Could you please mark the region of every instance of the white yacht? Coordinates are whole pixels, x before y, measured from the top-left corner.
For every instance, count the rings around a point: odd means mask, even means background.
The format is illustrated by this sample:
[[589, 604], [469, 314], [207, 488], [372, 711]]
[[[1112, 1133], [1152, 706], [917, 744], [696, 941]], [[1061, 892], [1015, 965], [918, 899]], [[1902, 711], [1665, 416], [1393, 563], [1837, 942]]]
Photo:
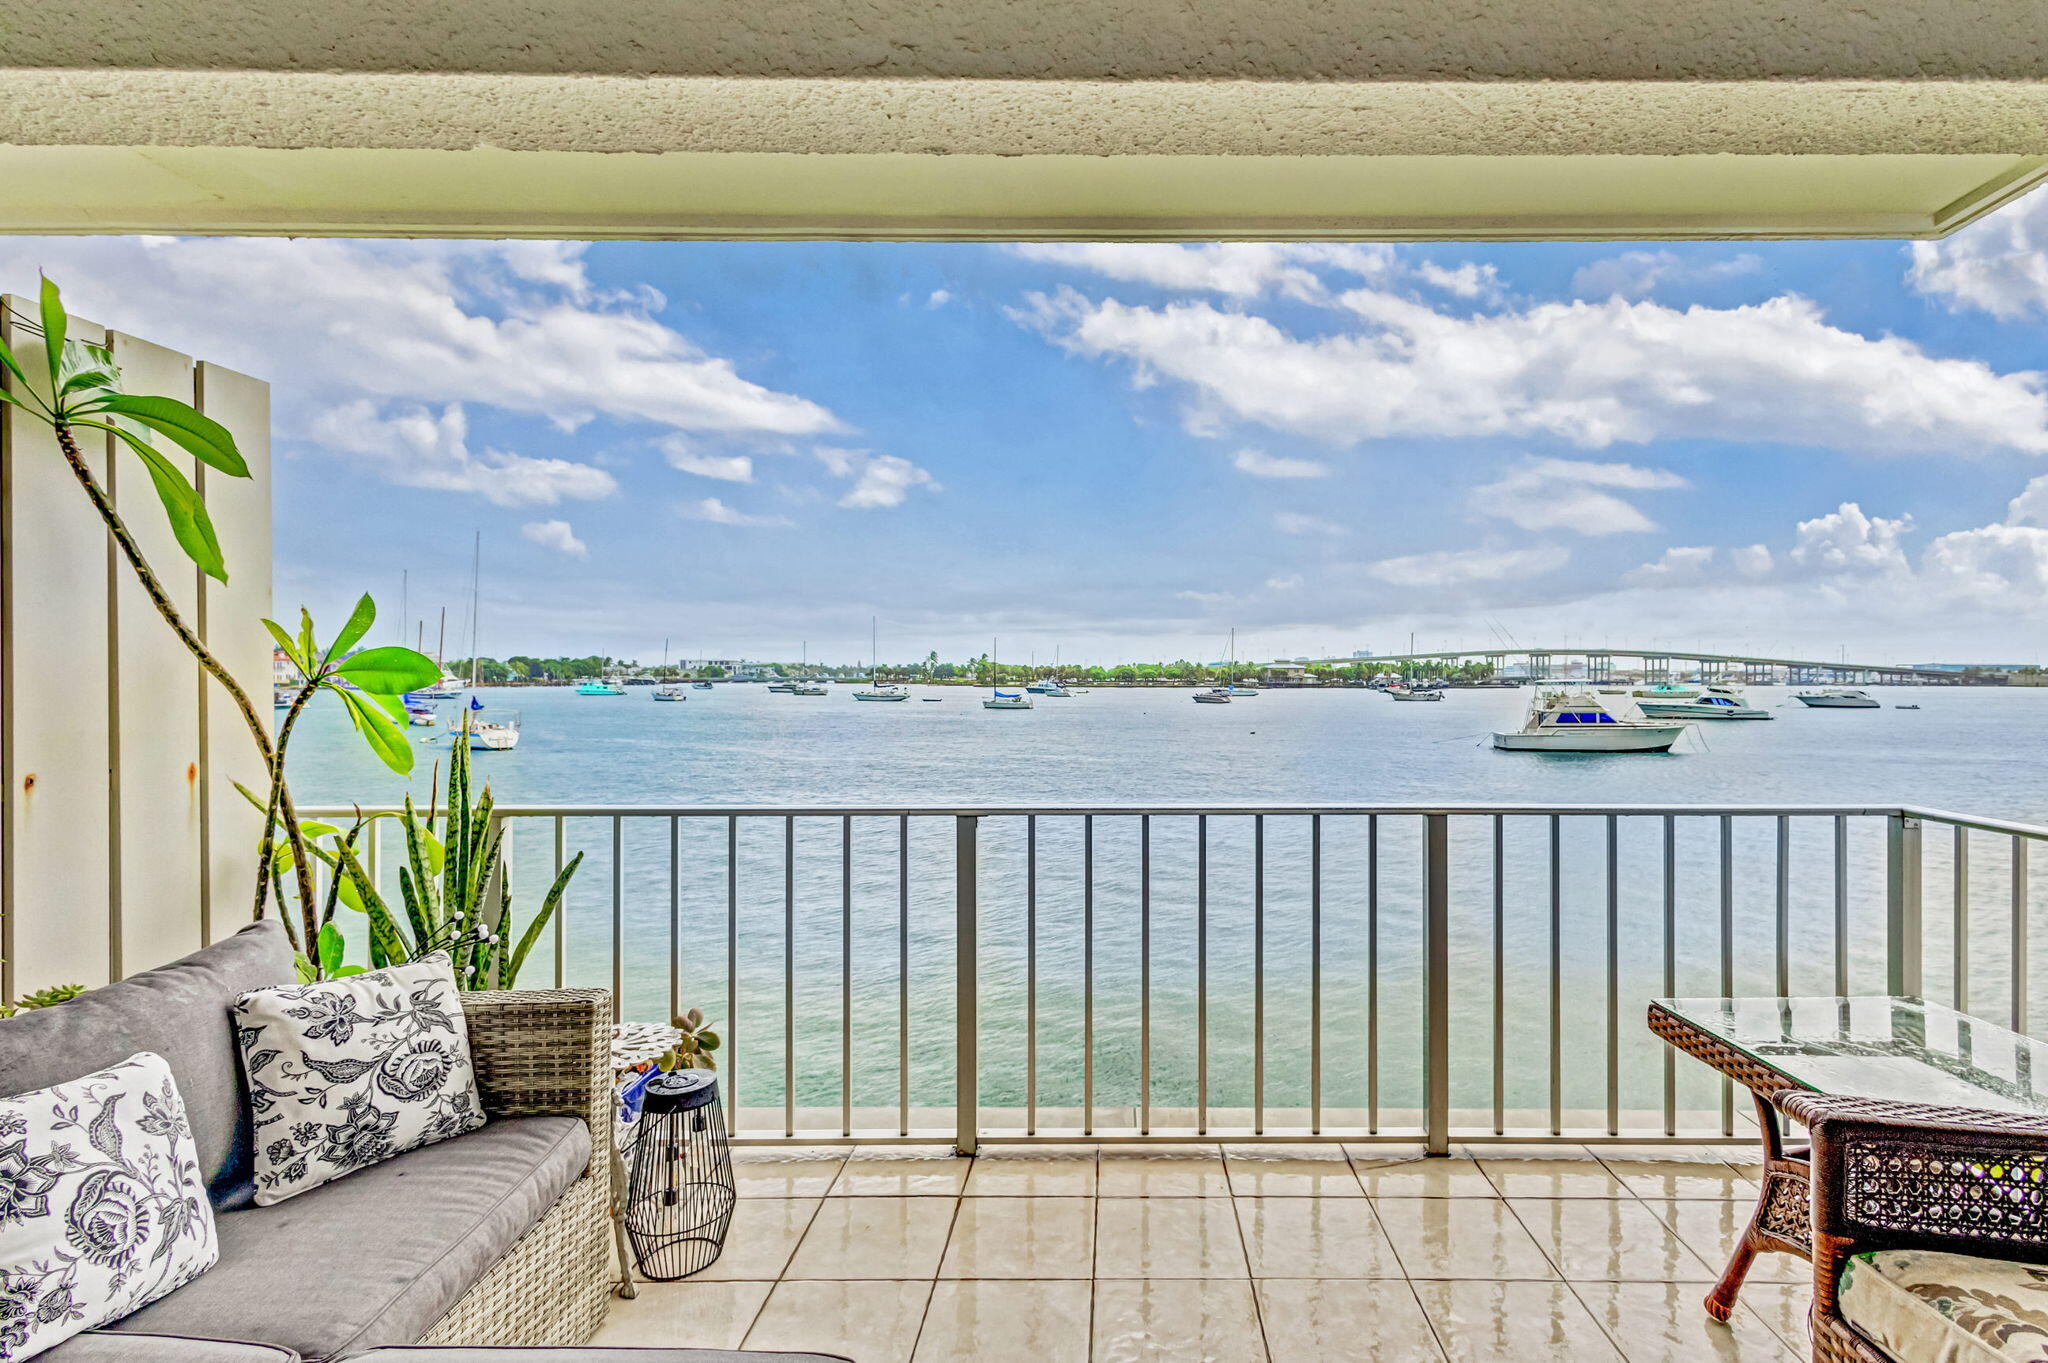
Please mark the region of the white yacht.
[[1865, 709], [1882, 708], [1880, 702], [1862, 690], [1846, 688], [1832, 688], [1816, 691], [1804, 691], [1795, 693], [1795, 698], [1806, 706], [1814, 708], [1844, 708]]
[[880, 683], [879, 677], [878, 631], [875, 620], [871, 619], [871, 674], [866, 687], [853, 693], [856, 701], [869, 702], [900, 702], [909, 700], [910, 694], [905, 686]]
[[652, 694], [652, 699], [656, 701], [669, 702], [682, 702], [688, 700], [683, 688], [676, 684], [668, 684], [657, 687]]
[[1722, 683], [1712, 683], [1705, 686], [1696, 700], [1656, 700], [1645, 698], [1637, 702], [1643, 716], [1655, 718], [1728, 720], [1769, 720], [1775, 718], [1768, 710], [1750, 705], [1739, 687]]
[[470, 751], [508, 751], [516, 748], [520, 738], [521, 720], [518, 712], [505, 712], [491, 719], [484, 718], [482, 702], [473, 695], [459, 727], [451, 727], [448, 737], [457, 742], [466, 741]]
[[1404, 686], [1388, 687], [1386, 693], [1392, 700], [1408, 702], [1441, 702], [1444, 698], [1443, 691], [1435, 689], [1415, 689]]
[[1698, 699], [1701, 694], [1700, 688], [1696, 686], [1668, 683], [1664, 683], [1653, 686], [1635, 690], [1632, 695], [1639, 700], [1645, 699], [1655, 701], [1688, 701]]
[[1493, 733], [1493, 745], [1497, 750], [1569, 753], [1622, 753], [1667, 752], [1686, 731], [1685, 724], [1616, 717], [1598, 697], [1587, 692], [1561, 692], [1539, 695], [1526, 722], [1519, 731]]
[[795, 696], [818, 697], [828, 695], [828, 687], [814, 682], [801, 682], [793, 684], [787, 689], [787, 693]]
[[1215, 704], [1231, 703], [1232, 697], [1231, 689], [1226, 687], [1218, 687], [1199, 691], [1192, 697], [1196, 703]]

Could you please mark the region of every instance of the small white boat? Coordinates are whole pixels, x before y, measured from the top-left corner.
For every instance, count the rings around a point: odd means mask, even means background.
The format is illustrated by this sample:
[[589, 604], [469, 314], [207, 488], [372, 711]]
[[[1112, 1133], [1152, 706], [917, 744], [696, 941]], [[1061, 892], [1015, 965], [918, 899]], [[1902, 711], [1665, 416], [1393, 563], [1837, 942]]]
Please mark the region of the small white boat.
[[1008, 693], [993, 689], [991, 697], [983, 701], [984, 708], [994, 710], [1029, 710], [1035, 705], [1030, 696], [1023, 693]]
[[657, 687], [652, 694], [652, 700], [666, 702], [685, 702], [688, 698], [682, 687], [670, 684]]
[[1230, 703], [1233, 697], [1230, 687], [1218, 687], [1197, 692], [1192, 698], [1196, 703], [1211, 704], [1221, 704]]
[[457, 698], [466, 690], [466, 682], [444, 672], [443, 676], [432, 685], [421, 692], [415, 693], [435, 702]]
[[767, 690], [771, 693], [782, 693], [787, 694], [795, 691], [798, 683], [791, 681], [781, 681], [768, 685]]
[[1240, 686], [1233, 684], [1228, 689], [1230, 695], [1234, 698], [1246, 698], [1261, 695], [1260, 689]]
[[273, 701], [275, 709], [283, 709], [289, 707], [296, 698], [299, 688], [293, 685], [285, 684], [273, 684]]
[[1031, 683], [1025, 688], [1028, 693], [1055, 698], [1068, 698], [1072, 694], [1057, 678]]
[[1561, 692], [1539, 697], [1523, 727], [1518, 731], [1493, 733], [1492, 740], [1496, 750], [1568, 753], [1644, 753], [1667, 752], [1686, 730], [1684, 723], [1662, 723], [1614, 716], [1600, 699], [1591, 693]]
[[518, 712], [505, 712], [488, 720], [483, 716], [481, 703], [473, 697], [459, 728], [451, 728], [448, 736], [452, 741], [466, 742], [471, 751], [508, 751], [516, 748], [520, 738], [521, 720]]
[[793, 684], [787, 688], [787, 693], [795, 696], [820, 697], [828, 694], [828, 688], [821, 684], [805, 682]]
[[692, 689], [701, 690], [713, 690], [713, 683], [707, 680], [700, 680], [692, 683]]
[[939, 696], [924, 696], [919, 699], [925, 703], [938, 703], [942, 702], [944, 698]]
[[1644, 699], [1659, 701], [1687, 701], [1699, 698], [1701, 691], [1697, 686], [1665, 683], [1654, 686], [1635, 690], [1632, 695], [1639, 700]]
[[430, 727], [436, 725], [437, 721], [436, 713], [430, 705], [409, 702], [404, 706], [409, 725], [419, 727]]
[[910, 700], [910, 695], [906, 688], [895, 684], [876, 683], [854, 693], [855, 700], [865, 702], [898, 702]]
[[879, 678], [878, 622], [871, 616], [871, 670], [867, 686], [855, 692], [855, 701], [870, 702], [900, 702], [909, 700], [910, 694], [904, 686], [891, 683], [882, 683]]
[[1861, 690], [1846, 688], [1834, 688], [1816, 691], [1804, 691], [1795, 693], [1795, 698], [1806, 706], [1814, 708], [1852, 708], [1859, 709], [1882, 708], [1881, 703]]
[[1637, 704], [1643, 716], [1655, 718], [1729, 720], [1769, 720], [1776, 717], [1768, 710], [1749, 705], [1740, 689], [1726, 684], [1715, 683], [1705, 686], [1701, 695], [1693, 701], [1641, 699]]
[[1411, 702], [1440, 702], [1445, 698], [1440, 690], [1430, 689], [1413, 689], [1405, 687], [1389, 687], [1386, 692], [1393, 700]]

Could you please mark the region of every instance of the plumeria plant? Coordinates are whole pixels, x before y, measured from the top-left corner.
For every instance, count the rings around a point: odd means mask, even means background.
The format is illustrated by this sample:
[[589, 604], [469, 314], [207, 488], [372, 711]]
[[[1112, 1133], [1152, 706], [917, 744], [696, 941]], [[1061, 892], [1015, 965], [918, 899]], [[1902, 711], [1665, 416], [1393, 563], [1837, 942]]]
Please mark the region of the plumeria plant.
[[[264, 827], [253, 912], [261, 919], [270, 893], [279, 831], [294, 852], [287, 864], [296, 881], [302, 920], [293, 937], [304, 953], [316, 952], [315, 885], [285, 777], [284, 751], [290, 725], [312, 693], [336, 691], [380, 758], [402, 774], [412, 768], [411, 746], [391, 740], [400, 730], [383, 715], [396, 709], [395, 694], [438, 678], [438, 669], [423, 655], [400, 647], [349, 654], [374, 621], [374, 605], [364, 596], [336, 644], [316, 654], [309, 618], [287, 648], [306, 679], [276, 742], [248, 693], [185, 621], [80, 449], [80, 432], [100, 432], [143, 464], [179, 547], [203, 573], [221, 582], [229, 580], [222, 549], [203, 500], [191, 481], [155, 442], [167, 440], [222, 477], [249, 478], [251, 473], [228, 428], [178, 398], [125, 393], [111, 348], [72, 339], [59, 288], [45, 277], [35, 323], [22, 318], [25, 331], [41, 333], [41, 354], [18, 356], [0, 338], [0, 366], [5, 372], [0, 403], [51, 429], [62, 456], [155, 609], [190, 654], [233, 700], [263, 760], [269, 789], [261, 804], [272, 812]], [[283, 644], [285, 632], [265, 621]], [[288, 931], [294, 926], [280, 906]]]

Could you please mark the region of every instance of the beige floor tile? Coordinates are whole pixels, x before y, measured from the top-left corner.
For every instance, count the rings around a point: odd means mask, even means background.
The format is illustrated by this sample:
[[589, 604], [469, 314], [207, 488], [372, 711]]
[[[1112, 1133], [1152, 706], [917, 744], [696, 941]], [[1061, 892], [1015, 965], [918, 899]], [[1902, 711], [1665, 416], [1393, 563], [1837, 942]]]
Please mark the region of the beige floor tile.
[[1195, 1198], [1151, 1199], [1104, 1199], [1096, 1203], [1097, 1216], [1096, 1275], [1107, 1278], [1245, 1278], [1248, 1271], [1232, 1200]]
[[1095, 1283], [1092, 1363], [1261, 1363], [1267, 1359], [1250, 1282], [1242, 1278], [1232, 1281], [1102, 1279]]
[[932, 1287], [928, 1281], [785, 1281], [776, 1286], [746, 1339], [746, 1348], [770, 1351], [813, 1351], [857, 1358], [863, 1363], [909, 1363]]
[[1626, 1186], [1583, 1146], [1484, 1146], [1477, 1149], [1483, 1170], [1502, 1195], [1551, 1198], [1568, 1197], [1628, 1197]]
[[1234, 1196], [1364, 1196], [1363, 1189], [1341, 1144], [1269, 1145], [1225, 1145], [1222, 1152]]
[[1511, 1209], [1564, 1277], [1573, 1280], [1711, 1283], [1719, 1273], [1693, 1252], [1647, 1207], [1633, 1200], [1580, 1198], [1576, 1199], [1509, 1199]]
[[848, 1156], [829, 1192], [833, 1196], [862, 1196], [959, 1195], [974, 1161], [956, 1154], [948, 1147], [858, 1147]]
[[992, 1281], [940, 1282], [934, 1289], [917, 1344], [916, 1363], [1087, 1363], [1090, 1345], [1089, 1325], [1093, 1284], [1087, 1281]]
[[1230, 1183], [1218, 1148], [1198, 1146], [1105, 1146], [1101, 1148], [1098, 1169], [1098, 1195], [1104, 1197], [1229, 1197]]
[[1024, 1198], [992, 1197], [962, 1200], [940, 1270], [941, 1278], [1084, 1279], [1093, 1276], [1095, 1205], [1092, 1199], [1069, 1197]]
[[738, 1201], [719, 1258], [690, 1281], [775, 1280], [781, 1276], [794, 1250], [819, 1207], [819, 1199], [744, 1198]]
[[958, 1200], [928, 1197], [850, 1197], [824, 1200], [791, 1261], [786, 1277], [801, 1279], [905, 1279], [934, 1277], [942, 1256]]
[[1593, 1317], [1563, 1282], [1417, 1282], [1413, 1286], [1442, 1348], [1452, 1363], [1533, 1363], [1537, 1360], [1570, 1360], [1574, 1363], [1612, 1362], [1621, 1358]]
[[737, 1349], [774, 1285], [770, 1282], [689, 1282], [641, 1285], [636, 1300], [613, 1299], [607, 1320], [591, 1343], [601, 1346]]
[[1556, 1277], [1548, 1259], [1503, 1201], [1471, 1198], [1378, 1198], [1372, 1202], [1407, 1274], [1417, 1279], [1548, 1279]]
[[[1404, 1281], [1346, 1281], [1270, 1279], [1255, 1283], [1263, 1330], [1273, 1363], [1332, 1363], [1333, 1359], [1359, 1363], [1420, 1363], [1443, 1358], [1411, 1287]], [[1322, 1206], [1349, 1208], [1353, 1203], [1322, 1202]]]
[[1256, 1278], [1353, 1279], [1402, 1277], [1401, 1266], [1378, 1222], [1370, 1202], [1362, 1198], [1234, 1198], [1252, 1276]]
[[964, 1191], [970, 1196], [1093, 1196], [1096, 1190], [1096, 1154], [1093, 1145], [1068, 1146], [1016, 1146], [987, 1149], [978, 1155]]
[[[1755, 1202], [1697, 1200], [1652, 1200], [1645, 1203], [1699, 1257], [1710, 1266], [1718, 1277], [1749, 1221]], [[1809, 1283], [1812, 1271], [1807, 1261], [1785, 1253], [1759, 1253], [1752, 1262], [1746, 1282]]]
[[829, 1147], [737, 1147], [732, 1152], [732, 1165], [737, 1192], [743, 1197], [753, 1196], [782, 1198], [823, 1196], [829, 1189], [843, 1162], [844, 1151]]
[[1781, 1338], [1753, 1313], [1739, 1309], [1727, 1324], [1713, 1321], [1702, 1308], [1700, 1290], [1692, 1284], [1626, 1282], [1572, 1283], [1576, 1294], [1631, 1363], [1692, 1363], [1696, 1360], [1713, 1360], [1717, 1363], [1793, 1363], [1793, 1357]]
[[1711, 1147], [1600, 1147], [1594, 1151], [1599, 1160], [1637, 1196], [1647, 1198], [1755, 1200], [1756, 1182], [1717, 1155]]
[[1353, 1144], [1345, 1147], [1357, 1176], [1368, 1195], [1426, 1197], [1474, 1196], [1490, 1197], [1499, 1195], [1469, 1150], [1455, 1148], [1449, 1157], [1426, 1157], [1420, 1145]]
[[1750, 1312], [1761, 1320], [1802, 1359], [1807, 1357], [1811, 1347], [1808, 1320], [1812, 1294], [1810, 1281], [1799, 1283], [1781, 1283], [1750, 1281], [1745, 1283], [1738, 1296], [1737, 1312]]

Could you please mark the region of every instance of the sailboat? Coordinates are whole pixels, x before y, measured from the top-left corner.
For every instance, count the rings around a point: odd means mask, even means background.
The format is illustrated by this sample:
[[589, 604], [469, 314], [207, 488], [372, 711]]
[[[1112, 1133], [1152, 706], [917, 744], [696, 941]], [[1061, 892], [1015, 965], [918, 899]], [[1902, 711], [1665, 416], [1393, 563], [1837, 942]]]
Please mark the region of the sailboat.
[[[679, 702], [686, 701], [687, 697], [681, 685], [675, 682], [668, 682], [659, 686], [654, 690], [652, 698], [657, 701]], [[669, 641], [665, 639], [661, 671], [666, 672], [669, 647]]]
[[1055, 664], [1052, 675], [1048, 678], [1033, 682], [1026, 687], [1027, 692], [1052, 698], [1069, 698], [1073, 693], [1066, 688], [1062, 680], [1058, 649], [1056, 646]]
[[471, 751], [508, 751], [517, 747], [521, 734], [521, 721], [518, 712], [506, 712], [500, 717], [486, 720], [482, 714], [484, 704], [475, 692], [478, 682], [480, 595], [480, 532], [476, 534], [473, 552], [471, 620], [472, 632], [470, 656], [469, 702], [459, 729], [448, 736], [456, 742], [466, 742]]
[[869, 686], [855, 692], [855, 700], [867, 702], [893, 702], [908, 701], [909, 691], [900, 685], [883, 684], [879, 680], [878, 628], [876, 619], [871, 616], [871, 674]]
[[1230, 703], [1237, 694], [1253, 695], [1257, 692], [1241, 691], [1234, 686], [1235, 656], [1234, 633], [1234, 629], [1230, 631], [1229, 662], [1225, 684], [1197, 692], [1193, 698], [1196, 703], [1213, 704]]
[[1235, 675], [1234, 627], [1230, 632], [1230, 672], [1228, 684], [1229, 694], [1234, 698], [1254, 697], [1261, 693], [1257, 689], [1238, 685]]
[[1034, 704], [1030, 696], [1022, 692], [1003, 692], [997, 684], [996, 649], [997, 641], [992, 639], [990, 662], [992, 695], [983, 701], [984, 709], [995, 710], [1031, 710]]

